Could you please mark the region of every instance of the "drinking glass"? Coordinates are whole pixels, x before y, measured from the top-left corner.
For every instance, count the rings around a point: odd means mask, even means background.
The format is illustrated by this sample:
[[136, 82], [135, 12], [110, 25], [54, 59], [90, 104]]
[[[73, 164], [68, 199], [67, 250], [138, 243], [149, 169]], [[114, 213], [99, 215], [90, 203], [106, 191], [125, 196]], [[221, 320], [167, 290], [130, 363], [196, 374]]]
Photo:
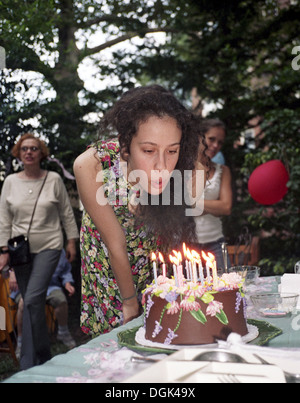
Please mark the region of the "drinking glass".
[[242, 278], [245, 279], [245, 285], [248, 285], [255, 284], [260, 275], [260, 267], [256, 266], [243, 265], [241, 266], [235, 266], [230, 268], [228, 272], [235, 272], [241, 275]]
[[294, 269], [296, 274], [300, 274], [300, 261], [299, 261], [295, 264]]

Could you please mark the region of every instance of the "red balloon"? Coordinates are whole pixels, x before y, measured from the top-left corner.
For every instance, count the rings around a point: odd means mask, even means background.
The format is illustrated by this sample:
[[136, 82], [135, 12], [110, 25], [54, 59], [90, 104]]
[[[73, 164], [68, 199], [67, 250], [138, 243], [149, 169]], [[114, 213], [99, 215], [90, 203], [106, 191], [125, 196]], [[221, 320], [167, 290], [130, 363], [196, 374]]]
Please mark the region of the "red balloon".
[[287, 183], [289, 179], [289, 175], [283, 163], [279, 160], [272, 160], [259, 166], [254, 170], [249, 179], [248, 184], [248, 189], [250, 194], [255, 201], [261, 204], [266, 205], [272, 205], [280, 201], [288, 193]]

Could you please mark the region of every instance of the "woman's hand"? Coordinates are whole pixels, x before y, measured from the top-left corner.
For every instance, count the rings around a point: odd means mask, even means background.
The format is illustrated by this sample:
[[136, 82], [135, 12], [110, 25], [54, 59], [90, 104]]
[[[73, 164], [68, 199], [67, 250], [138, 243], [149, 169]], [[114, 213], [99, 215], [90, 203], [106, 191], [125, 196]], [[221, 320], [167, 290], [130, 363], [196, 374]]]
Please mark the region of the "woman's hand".
[[0, 272], [8, 265], [9, 261], [9, 254], [4, 254], [0, 255]]
[[15, 274], [13, 270], [10, 271], [9, 280], [9, 287], [11, 292], [15, 292], [19, 290]]
[[72, 284], [68, 282], [68, 283], [65, 284], [65, 289], [68, 293], [69, 297], [73, 296], [75, 293], [75, 289]]
[[139, 305], [137, 298], [133, 298], [133, 299], [127, 301], [123, 301], [123, 310], [124, 324], [125, 324], [136, 318], [140, 316], [140, 312]]
[[70, 240], [69, 240], [66, 247], [66, 255], [67, 259], [71, 264], [76, 258], [76, 253], [77, 255], [76, 248], [76, 243], [74, 239]]

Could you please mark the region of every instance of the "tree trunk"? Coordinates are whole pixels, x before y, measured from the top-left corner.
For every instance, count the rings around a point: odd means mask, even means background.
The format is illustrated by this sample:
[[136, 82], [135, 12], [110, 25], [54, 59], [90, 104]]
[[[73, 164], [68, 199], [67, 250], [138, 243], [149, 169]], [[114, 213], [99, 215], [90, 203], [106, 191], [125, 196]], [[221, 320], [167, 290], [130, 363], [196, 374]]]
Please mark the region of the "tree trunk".
[[80, 62], [80, 52], [76, 44], [75, 33], [77, 29], [74, 25], [75, 21], [73, 6], [73, 0], [61, 0], [61, 14], [60, 23], [58, 27], [59, 33], [59, 58], [56, 66], [52, 84], [57, 94], [55, 103], [57, 111], [56, 119], [59, 126], [60, 138], [59, 140], [65, 143], [62, 148], [67, 145], [70, 135], [75, 140], [80, 138], [82, 130], [81, 110], [79, 102], [79, 92], [84, 89], [84, 83], [80, 78], [78, 74], [78, 66]]

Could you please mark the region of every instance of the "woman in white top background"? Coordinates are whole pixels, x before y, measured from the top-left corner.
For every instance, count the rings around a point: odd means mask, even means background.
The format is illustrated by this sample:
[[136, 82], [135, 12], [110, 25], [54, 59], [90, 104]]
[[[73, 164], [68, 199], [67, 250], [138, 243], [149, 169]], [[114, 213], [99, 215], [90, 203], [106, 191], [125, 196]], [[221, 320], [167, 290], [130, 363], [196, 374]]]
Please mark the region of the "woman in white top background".
[[29, 235], [30, 250], [32, 258], [30, 264], [14, 267], [18, 285], [24, 301], [23, 328], [23, 334], [20, 364], [22, 370], [43, 363], [51, 358], [50, 345], [46, 323], [45, 310], [46, 294], [50, 281], [58, 263], [64, 243], [62, 227], [65, 231], [67, 241], [66, 250], [67, 257], [70, 262], [74, 260], [76, 255], [76, 249], [75, 240], [80, 237], [74, 215], [66, 189], [60, 176], [54, 172], [48, 172], [41, 168], [41, 163], [48, 155], [48, 150], [44, 142], [29, 132], [22, 136], [13, 148], [12, 152], [13, 156], [20, 159], [24, 165], [24, 171], [10, 175], [5, 180], [2, 189], [0, 204], [0, 271], [9, 264], [9, 256], [7, 252], [7, 243], [10, 238], [27, 234], [34, 206], [41, 188], [44, 183], [37, 205]]
[[[198, 242], [198, 248], [206, 252], [210, 252], [214, 254], [217, 262], [218, 269], [224, 269], [224, 262], [221, 244], [225, 242], [222, 225], [222, 216], [226, 216], [231, 214], [233, 193], [232, 195], [231, 174], [230, 170], [226, 165], [217, 164], [212, 161], [207, 176], [206, 186], [204, 192], [204, 211], [201, 216], [195, 217], [196, 227], [196, 231]], [[223, 122], [218, 119], [207, 119], [200, 122], [200, 133], [204, 134], [207, 147], [205, 151], [206, 156], [212, 160], [220, 151], [225, 141], [226, 133], [226, 128]], [[229, 259], [227, 264], [231, 265]]]

